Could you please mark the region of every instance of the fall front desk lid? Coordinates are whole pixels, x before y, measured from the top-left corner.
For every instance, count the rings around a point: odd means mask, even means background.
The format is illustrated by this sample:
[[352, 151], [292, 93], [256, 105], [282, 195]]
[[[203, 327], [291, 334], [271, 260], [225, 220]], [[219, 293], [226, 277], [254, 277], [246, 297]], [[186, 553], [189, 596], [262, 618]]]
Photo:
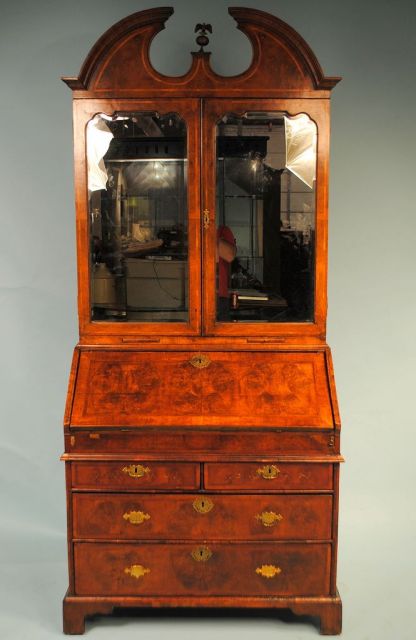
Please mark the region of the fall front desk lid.
[[289, 427], [334, 428], [327, 363], [324, 352], [160, 352], [97, 350], [81, 350], [72, 395], [70, 425], [78, 427], [206, 426], [225, 427]]

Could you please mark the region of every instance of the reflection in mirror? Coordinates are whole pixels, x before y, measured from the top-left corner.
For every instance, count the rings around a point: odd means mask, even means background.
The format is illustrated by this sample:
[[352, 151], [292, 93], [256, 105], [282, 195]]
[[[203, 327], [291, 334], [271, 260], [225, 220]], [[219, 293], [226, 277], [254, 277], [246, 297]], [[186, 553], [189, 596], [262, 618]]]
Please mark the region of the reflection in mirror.
[[142, 112], [109, 116], [99, 113], [87, 124], [87, 143], [90, 232], [91, 316], [94, 321], [169, 322], [188, 321], [187, 198], [186, 124], [175, 114], [160, 115], [156, 113]]
[[305, 113], [292, 117], [280, 112], [247, 112], [243, 115], [226, 114], [217, 125], [217, 321], [226, 322], [312, 322], [314, 315], [315, 218], [316, 126]]

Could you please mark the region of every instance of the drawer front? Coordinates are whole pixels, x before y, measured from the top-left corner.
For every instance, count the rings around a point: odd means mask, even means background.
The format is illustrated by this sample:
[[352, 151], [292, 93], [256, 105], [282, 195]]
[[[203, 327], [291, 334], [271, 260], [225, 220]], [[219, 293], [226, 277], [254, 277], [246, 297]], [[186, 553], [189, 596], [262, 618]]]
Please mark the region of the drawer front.
[[72, 488], [90, 490], [121, 489], [130, 490], [169, 489], [198, 489], [200, 485], [200, 467], [198, 463], [152, 462], [136, 462], [123, 461], [119, 462], [72, 462]]
[[219, 490], [223, 489], [242, 490], [247, 489], [268, 491], [291, 490], [331, 490], [333, 486], [333, 465], [323, 463], [273, 463], [256, 462], [252, 463], [206, 463], [205, 468], [205, 485], [206, 489]]
[[74, 545], [75, 565], [75, 595], [96, 596], [123, 595], [127, 596], [150, 595], [195, 595], [282, 596], [291, 595], [308, 596], [329, 595], [331, 545], [327, 544], [275, 544], [271, 543], [232, 545], [205, 542], [188, 544], [120, 544], [78, 543]]
[[147, 495], [133, 496], [129, 494], [79, 494], [73, 495], [73, 534], [75, 538], [113, 540], [159, 540], [163, 539], [190, 540], [208, 539], [225, 540], [330, 540], [331, 534], [332, 495], [270, 495], [232, 496], [199, 494], [181, 495]]

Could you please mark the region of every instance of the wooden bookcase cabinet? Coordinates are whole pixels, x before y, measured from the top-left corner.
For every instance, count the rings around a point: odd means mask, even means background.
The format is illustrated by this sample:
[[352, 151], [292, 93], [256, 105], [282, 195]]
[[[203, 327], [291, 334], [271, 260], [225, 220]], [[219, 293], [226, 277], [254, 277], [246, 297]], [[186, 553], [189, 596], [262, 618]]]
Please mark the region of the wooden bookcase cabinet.
[[[240, 29], [250, 40], [254, 55], [249, 69], [235, 77], [221, 77], [211, 69], [209, 53], [203, 50], [209, 28], [199, 25], [201, 50], [192, 54], [192, 68], [182, 77], [164, 77], [151, 66], [149, 45], [173, 11], [169, 7], [138, 12], [116, 24], [100, 38], [85, 60], [78, 78], [62, 78], [73, 92], [80, 339], [74, 351], [64, 420], [68, 518], [69, 587], [64, 600], [64, 632], [82, 634], [86, 616], [111, 613], [115, 607], [239, 607], [290, 608], [294, 613], [319, 616], [323, 635], [341, 632], [341, 603], [336, 586], [338, 488], [340, 457], [340, 427], [330, 350], [326, 343], [329, 97], [339, 78], [325, 76], [311, 49], [295, 31], [273, 15], [245, 8], [228, 9]], [[241, 320], [235, 305], [227, 321], [216, 316], [216, 127], [226, 113], [238, 117], [237, 137], [247, 114], [271, 113], [270, 132], [284, 113], [288, 118], [306, 113], [317, 129], [317, 149], [313, 243], [313, 317], [307, 321], [286, 320], [270, 322], [261, 302]], [[147, 315], [118, 318], [119, 305], [110, 312], [97, 304], [99, 318], [94, 317], [93, 266], [90, 254], [91, 230], [87, 173], [87, 124], [98, 114], [127, 114], [177, 114], [186, 123], [188, 268], [186, 313], [181, 321], [164, 321]], [[232, 118], [222, 128], [226, 146], [235, 129]], [[281, 174], [263, 163], [263, 178]], [[132, 263], [143, 269], [143, 260]]]

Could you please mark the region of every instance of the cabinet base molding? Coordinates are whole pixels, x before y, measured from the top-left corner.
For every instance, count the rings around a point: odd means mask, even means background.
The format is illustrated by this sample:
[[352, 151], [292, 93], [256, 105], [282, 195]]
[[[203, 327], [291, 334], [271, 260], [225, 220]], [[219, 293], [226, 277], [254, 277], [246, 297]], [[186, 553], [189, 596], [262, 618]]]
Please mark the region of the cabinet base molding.
[[66, 595], [63, 602], [63, 632], [68, 635], [82, 635], [85, 630], [85, 619], [100, 615], [112, 615], [114, 608], [176, 608], [180, 607], [189, 608], [238, 608], [267, 609], [290, 609], [295, 615], [304, 616], [313, 616], [320, 619], [320, 635], [340, 635], [342, 628], [342, 604], [338, 591], [336, 597], [217, 597], [213, 596], [209, 597], [146, 597], [83, 597]]

